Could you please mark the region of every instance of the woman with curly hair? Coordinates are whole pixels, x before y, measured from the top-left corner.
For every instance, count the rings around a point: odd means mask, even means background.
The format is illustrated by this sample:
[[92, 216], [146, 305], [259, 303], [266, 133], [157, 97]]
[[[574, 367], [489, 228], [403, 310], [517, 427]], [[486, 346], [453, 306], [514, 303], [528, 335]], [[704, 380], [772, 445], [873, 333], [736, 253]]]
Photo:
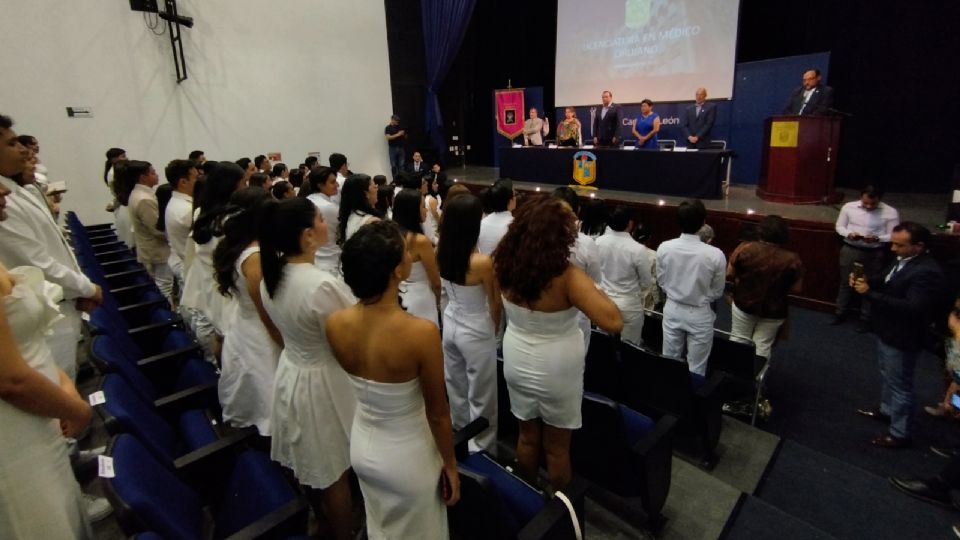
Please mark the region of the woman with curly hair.
[[496, 329], [500, 326], [502, 306], [490, 256], [481, 254], [477, 249], [483, 206], [480, 199], [468, 192], [448, 200], [440, 226], [440, 238], [437, 251], [437, 260], [443, 290], [448, 300], [443, 312], [442, 341], [446, 382], [454, 428], [459, 429], [481, 416], [490, 422], [489, 428], [469, 442], [470, 451], [489, 450], [495, 446], [497, 429]]
[[546, 454], [548, 475], [553, 489], [560, 490], [572, 479], [569, 452], [571, 431], [581, 427], [581, 408], [585, 354], [583, 336], [577, 320], [578, 309], [604, 331], [616, 334], [623, 329], [623, 320], [617, 306], [598, 289], [587, 274], [569, 262], [570, 250], [577, 238], [576, 215], [559, 199], [547, 198], [529, 203], [514, 211], [514, 219], [493, 254], [495, 273], [504, 298], [503, 304], [508, 322], [503, 341], [504, 373], [509, 392], [512, 412], [520, 422], [517, 456], [520, 472], [531, 479], [536, 479], [541, 443]]

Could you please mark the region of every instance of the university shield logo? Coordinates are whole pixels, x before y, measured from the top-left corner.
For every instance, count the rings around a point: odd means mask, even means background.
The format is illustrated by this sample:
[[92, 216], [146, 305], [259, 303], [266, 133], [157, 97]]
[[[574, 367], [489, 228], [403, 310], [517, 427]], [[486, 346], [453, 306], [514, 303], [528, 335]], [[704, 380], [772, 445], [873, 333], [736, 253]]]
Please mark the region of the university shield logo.
[[597, 158], [593, 153], [585, 151], [579, 151], [573, 155], [573, 178], [580, 186], [588, 186], [596, 181], [597, 162]]

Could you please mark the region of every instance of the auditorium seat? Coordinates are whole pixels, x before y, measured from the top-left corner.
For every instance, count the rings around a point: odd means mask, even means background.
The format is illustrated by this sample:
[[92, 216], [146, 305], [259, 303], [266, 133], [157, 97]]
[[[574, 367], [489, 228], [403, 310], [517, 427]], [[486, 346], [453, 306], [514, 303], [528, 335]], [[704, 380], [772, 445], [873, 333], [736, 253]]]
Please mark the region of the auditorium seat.
[[574, 472], [610, 493], [602, 493], [598, 490], [591, 496], [619, 515], [636, 514], [635, 500], [639, 498], [640, 519], [653, 531], [658, 530], [665, 520], [660, 514], [670, 489], [672, 462], [672, 434], [677, 418], [667, 414], [662, 416], [656, 421], [599, 394], [585, 393], [582, 407], [583, 427], [572, 434], [571, 456]]
[[662, 313], [655, 311], [646, 310], [644, 316], [644, 324], [642, 330], [642, 334], [643, 346], [648, 349], [655, 351], [662, 351], [663, 336]]
[[708, 364], [711, 373], [722, 373], [724, 377], [724, 382], [720, 393], [724, 402], [746, 399], [753, 403], [753, 409], [751, 424], [755, 424], [758, 410], [758, 406], [768, 369], [768, 363], [766, 359], [756, 355], [756, 348], [753, 342], [742, 338], [735, 338], [729, 333], [717, 330], [714, 336], [713, 344]]
[[614, 396], [618, 394], [620, 384], [619, 379], [620, 375], [619, 340], [615, 337], [598, 330], [594, 329], [591, 334], [590, 342], [585, 361], [584, 386], [585, 391], [608, 396]]
[[262, 453], [248, 449], [229, 458], [221, 455], [216, 477], [201, 478], [179, 475], [161, 463], [133, 435], [123, 434], [112, 438], [105, 453], [112, 458], [114, 477], [105, 479], [105, 489], [124, 534], [130, 535], [152, 530], [164, 539], [218, 538], [282, 538], [304, 534], [307, 522], [307, 504], [286, 480], [279, 466]]

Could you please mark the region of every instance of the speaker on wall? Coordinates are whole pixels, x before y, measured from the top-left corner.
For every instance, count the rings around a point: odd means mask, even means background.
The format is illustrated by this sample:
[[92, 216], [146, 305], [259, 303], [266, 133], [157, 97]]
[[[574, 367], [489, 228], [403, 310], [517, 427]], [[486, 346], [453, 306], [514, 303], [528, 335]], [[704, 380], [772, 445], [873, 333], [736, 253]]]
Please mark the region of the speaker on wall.
[[157, 0], [129, 0], [131, 10], [136, 11], [146, 12], [157, 13], [159, 12]]

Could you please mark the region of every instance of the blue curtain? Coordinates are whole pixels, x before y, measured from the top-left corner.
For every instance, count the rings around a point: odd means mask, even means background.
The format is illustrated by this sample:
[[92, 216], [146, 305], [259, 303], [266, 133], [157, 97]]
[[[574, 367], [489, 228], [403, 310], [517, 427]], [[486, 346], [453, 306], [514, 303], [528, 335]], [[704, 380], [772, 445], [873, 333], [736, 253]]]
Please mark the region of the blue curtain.
[[422, 18], [426, 61], [427, 79], [425, 114], [427, 135], [430, 142], [436, 150], [438, 159], [445, 157], [446, 145], [437, 93], [450, 68], [463, 41], [475, 4], [475, 0], [421, 0]]

